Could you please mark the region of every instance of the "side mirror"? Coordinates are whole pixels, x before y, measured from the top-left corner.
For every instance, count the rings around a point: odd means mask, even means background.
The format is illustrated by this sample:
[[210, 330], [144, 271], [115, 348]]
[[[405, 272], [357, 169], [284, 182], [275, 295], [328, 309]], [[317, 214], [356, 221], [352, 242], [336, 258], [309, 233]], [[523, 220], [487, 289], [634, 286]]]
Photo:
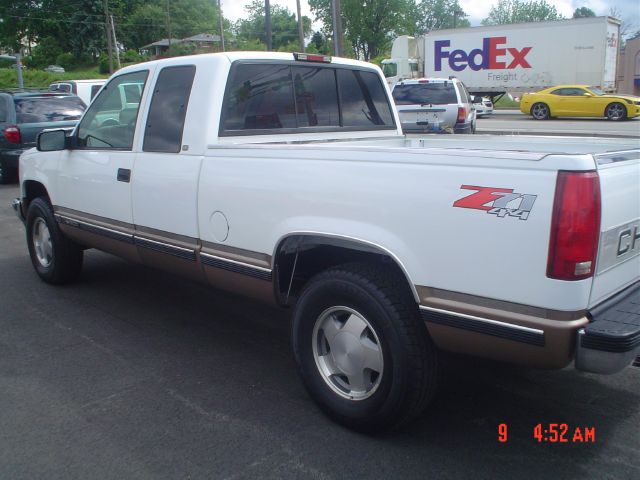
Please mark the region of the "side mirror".
[[65, 149], [67, 145], [66, 136], [66, 131], [61, 129], [45, 131], [38, 134], [36, 144], [38, 151], [60, 151]]
[[582, 96], [589, 97], [593, 97], [593, 94], [586, 92], [582, 94], [584, 95]]

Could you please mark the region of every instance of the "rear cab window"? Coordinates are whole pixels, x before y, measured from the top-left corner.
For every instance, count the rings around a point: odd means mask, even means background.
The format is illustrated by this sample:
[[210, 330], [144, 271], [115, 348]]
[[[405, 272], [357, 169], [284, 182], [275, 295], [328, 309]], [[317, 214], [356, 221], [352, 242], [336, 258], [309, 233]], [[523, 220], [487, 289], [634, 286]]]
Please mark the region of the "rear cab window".
[[295, 133], [321, 131], [392, 129], [396, 128], [393, 112], [380, 77], [376, 72], [364, 69], [345, 68], [340, 65], [293, 62], [276, 63], [272, 62], [251, 62], [237, 61], [232, 66], [223, 103], [220, 136], [272, 134], [277, 133]]
[[430, 81], [431, 82], [419, 83], [397, 84], [394, 89], [392, 94], [396, 105], [419, 105], [428, 104], [437, 105], [454, 104], [458, 103], [457, 97], [453, 82], [449, 81], [436, 82]]
[[62, 96], [49, 95], [40, 97], [35, 96], [16, 98], [14, 100], [16, 112], [16, 123], [20, 124], [41, 123], [76, 120], [80, 119], [85, 109], [85, 105], [80, 98], [73, 96], [66, 97]]

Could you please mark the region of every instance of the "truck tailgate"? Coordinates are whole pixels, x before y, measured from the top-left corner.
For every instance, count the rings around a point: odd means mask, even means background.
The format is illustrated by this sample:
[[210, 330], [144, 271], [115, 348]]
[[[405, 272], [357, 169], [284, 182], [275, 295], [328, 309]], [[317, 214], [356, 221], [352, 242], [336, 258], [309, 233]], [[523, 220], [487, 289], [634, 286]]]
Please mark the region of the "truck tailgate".
[[629, 151], [596, 155], [602, 200], [600, 236], [597, 264], [590, 297], [589, 308], [594, 307], [624, 288], [640, 280], [640, 149]]

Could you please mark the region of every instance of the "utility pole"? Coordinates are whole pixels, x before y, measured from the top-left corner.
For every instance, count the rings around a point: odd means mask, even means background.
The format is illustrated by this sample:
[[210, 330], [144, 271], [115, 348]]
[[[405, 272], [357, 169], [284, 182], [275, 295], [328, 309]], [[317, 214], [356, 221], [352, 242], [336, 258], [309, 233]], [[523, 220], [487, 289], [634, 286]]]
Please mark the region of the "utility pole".
[[118, 71], [121, 67], [118, 44], [116, 37], [113, 15], [110, 15], [111, 30], [113, 35], [113, 43], [115, 48], [116, 56], [116, 62]]
[[332, 21], [333, 25], [334, 47], [334, 51], [336, 56], [342, 56], [343, 49], [342, 46], [342, 34], [341, 11], [340, 0], [332, 0]]
[[299, 41], [300, 45], [300, 50], [301, 52], [305, 52], [303, 24], [301, 13], [301, 9], [300, 0], [296, 0], [297, 6], [298, 28]]
[[17, 78], [17, 85], [19, 89], [23, 89], [24, 87], [22, 67], [21, 58], [21, 53], [16, 53], [13, 55], [0, 55], [0, 59], [16, 60], [14, 67], [16, 68]]
[[224, 30], [223, 29], [223, 17], [221, 5], [221, 0], [218, 0], [218, 6], [219, 22], [220, 32], [221, 44], [222, 52], [226, 51], [225, 50]]
[[169, 0], [166, 0], [166, 18], [168, 37], [168, 54], [171, 55], [171, 49], [172, 37], [171, 28], [170, 9], [170, 5]]
[[105, 31], [107, 39], [107, 43], [109, 63], [109, 71], [111, 75], [114, 71], [113, 66], [113, 55], [112, 38], [112, 34], [111, 29], [109, 24], [110, 22], [110, 16], [108, 6], [108, 0], [103, 0], [103, 4], [105, 15]]
[[265, 0], [265, 18], [266, 36], [267, 50], [272, 52], [272, 30], [271, 21], [270, 8], [270, 4], [269, 0]]

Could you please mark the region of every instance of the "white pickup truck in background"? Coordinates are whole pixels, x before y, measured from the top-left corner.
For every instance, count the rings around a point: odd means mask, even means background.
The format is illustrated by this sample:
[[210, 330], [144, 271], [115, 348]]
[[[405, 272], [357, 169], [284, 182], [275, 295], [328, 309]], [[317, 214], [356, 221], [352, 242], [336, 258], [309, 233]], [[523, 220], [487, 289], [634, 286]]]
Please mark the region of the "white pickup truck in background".
[[[375, 431], [408, 422], [423, 410], [435, 391], [440, 351], [457, 352], [542, 368], [563, 368], [575, 359], [576, 369], [611, 374], [631, 365], [640, 350], [640, 148], [637, 141], [528, 137], [404, 138], [382, 71], [367, 63], [314, 55], [243, 52], [175, 58], [126, 67], [115, 74], [96, 97], [73, 132], [49, 131], [40, 134], [38, 148], [23, 155], [20, 164], [20, 195], [13, 206], [26, 225], [28, 247], [35, 270], [44, 281], [57, 285], [79, 278], [84, 249], [95, 248], [253, 298], [293, 309], [292, 345], [304, 384], [320, 407], [336, 420], [358, 430]], [[120, 103], [121, 86], [139, 85], [139, 103]]]

